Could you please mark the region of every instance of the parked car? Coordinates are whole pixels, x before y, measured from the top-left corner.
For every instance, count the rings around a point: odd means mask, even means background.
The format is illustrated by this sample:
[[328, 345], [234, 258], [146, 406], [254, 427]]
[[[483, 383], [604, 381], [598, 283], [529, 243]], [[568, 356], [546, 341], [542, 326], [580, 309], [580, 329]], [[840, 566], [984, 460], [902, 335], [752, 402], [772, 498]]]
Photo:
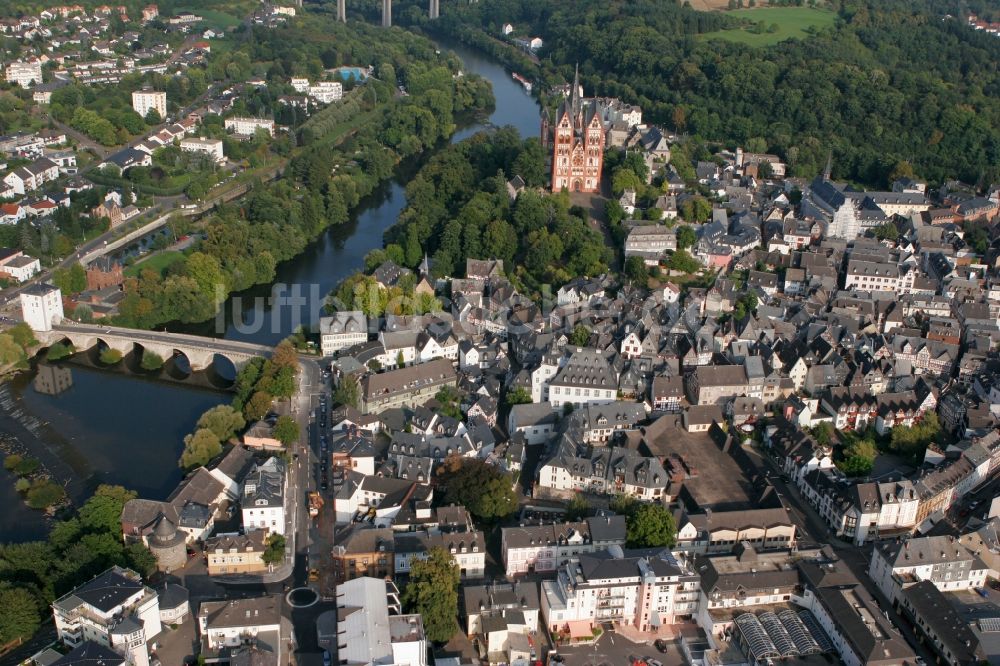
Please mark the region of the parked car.
[[658, 651], [662, 653], [666, 653], [668, 649], [668, 645], [666, 641], [662, 639], [656, 639], [654, 642], [654, 646]]

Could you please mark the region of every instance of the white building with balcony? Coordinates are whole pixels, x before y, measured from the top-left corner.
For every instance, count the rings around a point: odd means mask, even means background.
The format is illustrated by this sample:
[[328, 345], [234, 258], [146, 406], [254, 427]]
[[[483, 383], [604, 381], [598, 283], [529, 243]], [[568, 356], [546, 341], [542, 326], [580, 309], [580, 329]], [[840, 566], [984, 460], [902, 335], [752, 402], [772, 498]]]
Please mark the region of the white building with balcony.
[[165, 118], [167, 114], [167, 101], [165, 92], [144, 89], [132, 92], [132, 105], [137, 114], [145, 118], [150, 110], [156, 110], [161, 119]]
[[95, 577], [52, 603], [53, 615], [58, 639], [72, 649], [88, 640], [108, 647], [125, 656], [133, 666], [149, 666], [147, 643], [162, 630], [157, 592], [144, 585], [138, 573], [116, 566]]
[[582, 637], [588, 636], [596, 625], [610, 621], [633, 627], [640, 631], [656, 631], [660, 627], [692, 619], [697, 611], [700, 589], [699, 577], [667, 549], [651, 555], [648, 551], [624, 551], [618, 546], [607, 550], [572, 558], [558, 569], [556, 580], [542, 581], [541, 610], [550, 633]]
[[24, 88], [29, 88], [33, 85], [43, 83], [42, 65], [41, 61], [36, 58], [32, 58], [26, 61], [15, 61], [8, 64], [6, 70], [5, 77], [8, 82], [17, 84]]
[[225, 161], [223, 141], [216, 139], [211, 139], [196, 137], [184, 138], [180, 143], [181, 150], [185, 152], [191, 152], [202, 153], [207, 155], [216, 162], [220, 163]]
[[247, 117], [233, 117], [225, 120], [224, 125], [225, 129], [241, 137], [253, 137], [259, 128], [265, 131], [273, 137], [275, 125], [273, 119], [266, 119]]

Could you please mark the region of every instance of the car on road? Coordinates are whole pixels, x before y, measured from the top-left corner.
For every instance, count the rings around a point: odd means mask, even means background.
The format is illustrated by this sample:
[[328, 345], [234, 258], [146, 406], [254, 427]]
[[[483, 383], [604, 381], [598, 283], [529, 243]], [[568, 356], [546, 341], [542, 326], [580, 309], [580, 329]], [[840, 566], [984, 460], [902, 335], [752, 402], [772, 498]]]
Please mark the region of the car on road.
[[326, 479], [322, 479], [320, 484], [321, 490], [327, 490], [328, 485]]
[[654, 642], [654, 646], [658, 651], [662, 653], [666, 653], [668, 649], [668, 645], [666, 641], [662, 639], [656, 639]]
[[331, 666], [331, 656], [329, 652], [329, 651], [324, 650], [323, 655], [323, 665], [326, 666]]

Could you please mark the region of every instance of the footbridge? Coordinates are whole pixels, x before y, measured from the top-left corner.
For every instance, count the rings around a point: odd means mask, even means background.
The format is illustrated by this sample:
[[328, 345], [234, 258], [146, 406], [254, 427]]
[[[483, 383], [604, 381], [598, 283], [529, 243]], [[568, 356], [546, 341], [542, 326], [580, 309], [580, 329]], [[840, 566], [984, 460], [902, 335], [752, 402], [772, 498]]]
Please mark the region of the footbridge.
[[208, 369], [218, 356], [226, 359], [238, 370], [256, 356], [269, 357], [273, 350], [268, 346], [192, 335], [73, 323], [53, 325], [50, 331], [34, 332], [39, 341], [50, 345], [67, 341], [77, 350], [89, 349], [103, 345], [126, 356], [137, 351], [137, 347], [156, 354], [166, 361], [184, 356], [192, 372]]

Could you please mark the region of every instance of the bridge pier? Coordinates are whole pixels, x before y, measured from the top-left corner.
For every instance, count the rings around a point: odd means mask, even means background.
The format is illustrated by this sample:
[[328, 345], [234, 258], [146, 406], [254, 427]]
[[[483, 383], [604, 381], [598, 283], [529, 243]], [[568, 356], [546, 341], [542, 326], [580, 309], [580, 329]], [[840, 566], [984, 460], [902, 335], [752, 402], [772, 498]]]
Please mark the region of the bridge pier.
[[338, 0], [337, 5], [337, 19], [342, 22], [346, 22], [346, 0]]
[[391, 27], [392, 23], [392, 5], [391, 0], [382, 0], [382, 27]]
[[204, 351], [184, 350], [184, 354], [187, 358], [192, 372], [196, 372], [204, 370], [208, 368], [213, 364], [214, 358], [214, 352], [210, 351]]
[[429, 19], [435, 19], [439, 18], [439, 11], [440, 9], [439, 4], [440, 0], [429, 0]]

